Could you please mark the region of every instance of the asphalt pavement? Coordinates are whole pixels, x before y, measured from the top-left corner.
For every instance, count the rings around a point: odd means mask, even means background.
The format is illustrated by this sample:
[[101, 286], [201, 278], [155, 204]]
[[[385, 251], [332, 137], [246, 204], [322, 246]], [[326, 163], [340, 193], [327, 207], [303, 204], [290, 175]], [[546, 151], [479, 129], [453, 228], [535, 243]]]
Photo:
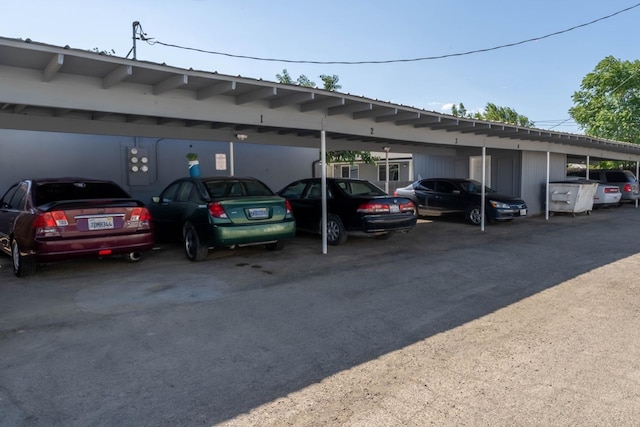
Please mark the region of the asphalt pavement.
[[32, 278], [14, 278], [8, 257], [0, 257], [0, 426], [257, 426], [592, 425], [640, 425], [640, 284], [640, 211], [631, 205], [584, 214], [529, 218], [487, 226], [486, 232], [456, 219], [423, 219], [416, 230], [384, 241], [356, 237], [322, 255], [319, 238], [301, 235], [278, 253], [256, 247], [215, 251], [202, 263], [189, 263], [178, 246], [163, 245], [136, 264], [113, 258], [42, 265]]

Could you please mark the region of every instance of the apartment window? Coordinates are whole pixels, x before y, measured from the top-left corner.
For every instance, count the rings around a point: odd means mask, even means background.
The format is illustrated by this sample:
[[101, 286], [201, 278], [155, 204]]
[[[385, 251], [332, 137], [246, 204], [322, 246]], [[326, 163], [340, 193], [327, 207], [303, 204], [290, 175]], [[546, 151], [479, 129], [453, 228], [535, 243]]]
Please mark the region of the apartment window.
[[341, 177], [344, 178], [359, 178], [359, 172], [358, 165], [344, 165], [342, 166], [341, 167]]
[[[390, 162], [389, 167], [389, 181], [399, 181], [399, 164], [395, 163], [391, 164]], [[386, 181], [386, 164], [378, 164], [378, 181]]]

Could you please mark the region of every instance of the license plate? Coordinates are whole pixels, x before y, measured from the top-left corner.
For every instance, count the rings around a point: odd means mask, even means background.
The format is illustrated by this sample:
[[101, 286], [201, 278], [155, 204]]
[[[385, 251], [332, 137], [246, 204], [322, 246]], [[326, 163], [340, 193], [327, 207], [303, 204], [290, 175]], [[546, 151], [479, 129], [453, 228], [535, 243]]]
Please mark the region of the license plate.
[[520, 216], [526, 216], [527, 214], [527, 210], [525, 209], [520, 209]]
[[101, 217], [97, 218], [88, 218], [88, 230], [95, 230], [114, 229], [114, 224], [113, 217]]
[[268, 212], [267, 208], [250, 208], [249, 211], [249, 217], [252, 218], [267, 218], [268, 216]]
[[400, 211], [400, 210], [399, 206], [395, 204], [391, 204], [390, 207], [390, 212], [393, 213], [399, 213]]

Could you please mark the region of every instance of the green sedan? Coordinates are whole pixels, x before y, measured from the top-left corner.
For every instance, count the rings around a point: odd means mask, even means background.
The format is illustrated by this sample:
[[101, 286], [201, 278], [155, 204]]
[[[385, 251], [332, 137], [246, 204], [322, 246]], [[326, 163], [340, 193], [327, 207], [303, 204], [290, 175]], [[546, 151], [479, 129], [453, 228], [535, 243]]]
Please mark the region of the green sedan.
[[263, 245], [270, 250], [280, 250], [285, 240], [294, 237], [296, 229], [295, 219], [288, 201], [272, 192], [267, 185], [257, 179], [248, 177], [186, 177], [177, 180], [168, 185], [159, 196], [152, 198], [153, 203], [149, 206], [156, 234], [160, 239], [182, 239], [188, 260], [197, 261], [205, 259], [212, 248], [252, 245]]

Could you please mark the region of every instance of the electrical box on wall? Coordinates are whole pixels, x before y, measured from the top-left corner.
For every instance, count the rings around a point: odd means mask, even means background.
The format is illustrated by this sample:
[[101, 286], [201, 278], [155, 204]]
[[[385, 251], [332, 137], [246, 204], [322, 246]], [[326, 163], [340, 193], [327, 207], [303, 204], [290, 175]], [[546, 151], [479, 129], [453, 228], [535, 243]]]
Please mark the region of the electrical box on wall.
[[132, 147], [127, 149], [127, 157], [128, 161], [127, 165], [128, 171], [128, 182], [130, 186], [141, 186], [150, 184], [150, 164], [148, 152], [148, 148]]

